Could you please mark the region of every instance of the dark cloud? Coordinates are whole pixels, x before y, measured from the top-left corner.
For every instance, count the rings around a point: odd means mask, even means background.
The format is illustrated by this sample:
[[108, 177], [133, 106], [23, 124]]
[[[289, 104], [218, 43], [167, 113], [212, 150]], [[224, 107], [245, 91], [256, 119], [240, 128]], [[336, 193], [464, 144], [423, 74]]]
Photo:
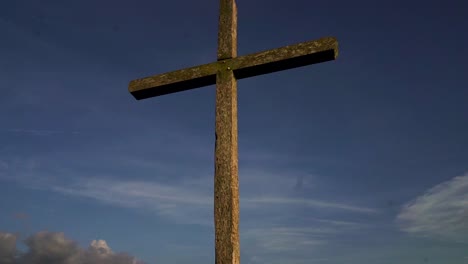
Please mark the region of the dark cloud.
[[94, 240], [87, 249], [83, 249], [75, 242], [65, 237], [64, 233], [59, 233], [43, 231], [29, 237], [24, 242], [29, 249], [23, 253], [16, 251], [16, 243], [17, 237], [12, 234], [0, 232], [0, 263], [3, 264], [112, 264], [143, 264], [145, 263], [136, 259], [136, 258], [125, 253], [114, 253], [104, 240]]
[[0, 232], [0, 263], [5, 264], [14, 264], [15, 262], [16, 248], [16, 235]]

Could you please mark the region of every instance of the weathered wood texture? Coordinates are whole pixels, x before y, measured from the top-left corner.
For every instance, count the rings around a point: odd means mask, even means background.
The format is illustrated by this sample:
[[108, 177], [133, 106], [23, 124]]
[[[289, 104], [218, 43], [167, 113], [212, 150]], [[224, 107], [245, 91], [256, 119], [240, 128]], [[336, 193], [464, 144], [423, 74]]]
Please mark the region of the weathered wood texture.
[[[238, 179], [238, 143], [237, 110], [237, 81], [231, 68], [223, 61], [218, 64], [218, 69], [216, 77], [215, 151], [214, 201], [215, 247], [215, 264], [239, 264], [240, 260], [239, 237], [239, 202]], [[236, 57], [237, 51], [237, 12], [235, 0], [221, 0], [220, 5], [220, 9], [218, 41], [218, 60], [232, 59]]]
[[238, 179], [238, 141], [237, 118], [237, 83], [232, 70], [220, 70], [217, 75], [216, 106], [215, 162], [214, 207], [215, 235], [215, 264], [238, 264], [240, 256], [239, 249], [239, 233], [238, 229], [239, 221], [239, 202]]
[[129, 91], [135, 98], [139, 100], [163, 95], [206, 86], [216, 84], [216, 73], [218, 69], [218, 62], [202, 65], [180, 70], [170, 72], [154, 76], [134, 80], [129, 83]]
[[312, 41], [300, 43], [279, 48], [256, 53], [244, 56], [241, 56], [226, 62], [228, 66], [233, 69], [237, 79], [241, 79], [245, 78], [273, 72], [286, 70], [307, 65], [333, 60], [338, 56], [338, 44], [335, 38], [329, 37]]
[[237, 56], [237, 6], [235, 0], [221, 0], [220, 3], [219, 28], [218, 31], [218, 51], [217, 56], [218, 60], [229, 59]]
[[[131, 81], [129, 85], [129, 91], [138, 100], [177, 92], [201, 87], [216, 84], [216, 74], [219, 69], [225, 69], [228, 67], [233, 70], [236, 78], [241, 79], [258, 75], [280, 71], [308, 65], [336, 59], [338, 55], [338, 43], [336, 39], [332, 37], [328, 37], [315, 40], [296, 44], [243, 56], [230, 58], [220, 61], [198, 66], [135, 80]], [[231, 49], [227, 49], [229, 53]]]

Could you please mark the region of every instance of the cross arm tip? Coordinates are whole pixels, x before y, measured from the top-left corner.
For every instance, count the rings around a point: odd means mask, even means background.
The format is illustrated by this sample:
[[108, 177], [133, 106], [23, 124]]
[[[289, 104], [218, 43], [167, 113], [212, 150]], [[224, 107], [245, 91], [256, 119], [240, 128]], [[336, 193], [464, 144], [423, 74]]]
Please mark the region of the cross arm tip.
[[133, 80], [129, 82], [128, 86], [128, 90], [129, 92], [136, 100], [140, 100], [146, 98], [142, 96], [138, 92], [137, 85], [136, 81], [138, 80]]
[[329, 37], [324, 37], [316, 41], [322, 43], [319, 45], [322, 45], [327, 48], [323, 49], [325, 50], [326, 49], [333, 50], [333, 59], [335, 59], [337, 58], [339, 54], [339, 50], [338, 46], [339, 46], [337, 38], [333, 36], [327, 36]]
[[334, 59], [338, 59], [337, 58], [339, 54], [339, 43], [337, 39], [338, 38], [331, 36], [333, 37], [329, 37], [329, 38], [332, 42], [332, 46], [334, 51]]

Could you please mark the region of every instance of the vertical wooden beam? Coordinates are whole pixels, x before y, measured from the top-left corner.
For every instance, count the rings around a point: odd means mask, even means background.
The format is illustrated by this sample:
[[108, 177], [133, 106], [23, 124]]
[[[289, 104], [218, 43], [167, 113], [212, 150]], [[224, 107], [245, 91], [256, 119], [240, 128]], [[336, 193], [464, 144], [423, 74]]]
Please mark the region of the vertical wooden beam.
[[239, 202], [238, 179], [238, 145], [237, 122], [237, 84], [232, 71], [222, 71], [217, 75], [216, 114], [215, 168], [214, 193], [215, 240], [215, 264], [239, 264], [240, 253], [239, 250], [239, 233], [238, 229], [239, 221]]
[[[215, 264], [240, 264], [239, 238], [239, 202], [238, 179], [238, 141], [237, 118], [237, 82], [234, 76], [233, 70], [221, 61], [216, 78], [216, 88], [215, 155], [214, 203], [215, 233]], [[237, 13], [235, 0], [220, 0], [220, 7], [219, 28], [218, 39], [218, 61], [233, 58], [237, 55]]]
[[233, 58], [237, 56], [237, 8], [235, 0], [220, 0], [219, 30], [218, 31], [218, 53], [217, 55], [218, 61], [220, 60]]

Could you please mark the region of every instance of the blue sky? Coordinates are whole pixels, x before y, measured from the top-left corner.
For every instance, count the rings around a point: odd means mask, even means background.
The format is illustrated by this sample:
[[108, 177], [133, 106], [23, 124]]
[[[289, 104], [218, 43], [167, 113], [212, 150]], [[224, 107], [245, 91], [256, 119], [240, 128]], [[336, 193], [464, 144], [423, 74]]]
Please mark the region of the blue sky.
[[[382, 263], [433, 263], [456, 264], [468, 263], [468, 115], [467, 38], [468, 8], [466, 1], [296, 1], [238, 0], [238, 54], [242, 55], [333, 35], [339, 40], [340, 54], [338, 60], [238, 81], [240, 213], [241, 260], [245, 264], [270, 263]], [[15, 234], [18, 249], [27, 252], [28, 248], [22, 241], [29, 237], [45, 240], [55, 235], [76, 242], [79, 248], [86, 249], [93, 240], [104, 240], [113, 252], [124, 252], [148, 263], [214, 263], [213, 195], [215, 87], [211, 86], [136, 102], [127, 91], [129, 80], [214, 61], [216, 57], [218, 1], [171, 0], [97, 1], [16, 0], [0, 2], [0, 87], [0, 247]]]

